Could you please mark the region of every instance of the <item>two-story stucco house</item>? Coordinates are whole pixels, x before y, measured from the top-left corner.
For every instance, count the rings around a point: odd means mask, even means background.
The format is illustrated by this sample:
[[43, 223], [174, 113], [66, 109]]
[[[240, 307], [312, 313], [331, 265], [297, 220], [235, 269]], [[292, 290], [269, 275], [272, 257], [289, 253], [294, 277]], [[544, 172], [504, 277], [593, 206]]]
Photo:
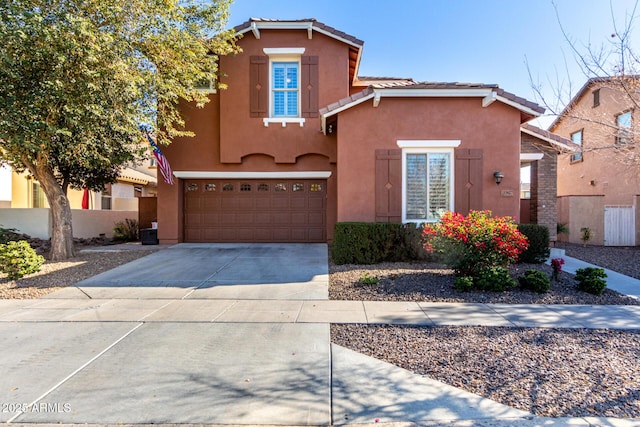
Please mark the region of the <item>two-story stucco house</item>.
[[628, 77], [626, 82], [616, 78], [593, 78], [589, 79], [550, 127], [550, 131], [569, 139], [580, 146], [580, 150], [574, 153], [561, 155], [558, 160], [558, 221], [567, 224], [570, 233], [560, 238], [575, 243], [582, 243], [583, 229], [588, 229], [590, 236], [589, 244], [619, 246], [635, 246], [639, 241], [640, 222], [637, 213], [637, 207], [640, 202], [640, 163], [634, 139], [636, 117], [635, 104], [639, 98], [638, 77]]
[[243, 53], [220, 58], [221, 81], [228, 89], [211, 92], [211, 101], [203, 110], [187, 104], [183, 109], [187, 125], [197, 136], [177, 140], [163, 149], [177, 178], [175, 185], [158, 183], [158, 237], [162, 243], [193, 242], [330, 242], [336, 221], [373, 221], [415, 222], [436, 221], [447, 209], [465, 213], [472, 209], [490, 209], [497, 215], [519, 216], [521, 124], [543, 113], [543, 108], [493, 85], [481, 84], [415, 82], [409, 79], [358, 77], [358, 70], [363, 48], [362, 40], [311, 19], [291, 21], [252, 19], [235, 28]]

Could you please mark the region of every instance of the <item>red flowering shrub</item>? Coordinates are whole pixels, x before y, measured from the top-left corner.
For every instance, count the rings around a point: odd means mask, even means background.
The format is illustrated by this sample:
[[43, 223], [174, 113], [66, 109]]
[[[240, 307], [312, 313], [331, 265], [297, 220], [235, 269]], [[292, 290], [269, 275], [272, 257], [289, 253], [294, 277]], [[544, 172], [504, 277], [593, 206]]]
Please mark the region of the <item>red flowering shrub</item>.
[[445, 263], [454, 269], [457, 276], [469, 276], [475, 279], [479, 277], [481, 272], [488, 270], [494, 267], [505, 267], [509, 264], [517, 261], [518, 257], [528, 246], [527, 238], [518, 229], [515, 220], [511, 217], [492, 217], [490, 211], [472, 211], [466, 216], [453, 212], [446, 212], [438, 223], [426, 225], [423, 232], [423, 245], [428, 252], [436, 252], [443, 255]]

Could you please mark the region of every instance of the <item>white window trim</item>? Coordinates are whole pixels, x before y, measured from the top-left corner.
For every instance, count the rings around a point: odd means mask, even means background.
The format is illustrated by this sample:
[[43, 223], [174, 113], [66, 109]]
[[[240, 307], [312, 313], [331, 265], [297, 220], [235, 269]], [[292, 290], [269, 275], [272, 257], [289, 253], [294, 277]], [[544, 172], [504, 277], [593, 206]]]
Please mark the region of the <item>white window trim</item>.
[[[269, 91], [269, 117], [263, 119], [264, 126], [268, 127], [270, 123], [278, 123], [285, 127], [289, 123], [299, 124], [300, 128], [304, 126], [305, 120], [301, 117], [301, 98], [302, 94], [301, 81], [301, 57], [305, 51], [305, 47], [284, 47], [282, 48], [263, 48], [263, 52], [269, 57], [268, 71]], [[298, 117], [278, 117], [274, 116], [273, 106], [273, 62], [296, 62], [298, 65]]]
[[325, 179], [331, 177], [332, 171], [311, 171], [289, 172], [231, 172], [209, 171], [174, 171], [173, 175], [178, 178], [183, 179]]
[[286, 127], [288, 123], [297, 124], [301, 127], [303, 127], [305, 123], [305, 118], [283, 117], [269, 117], [267, 118], [263, 118], [263, 122], [265, 127], [269, 127], [269, 123], [278, 123], [282, 125], [282, 127]]
[[446, 153], [450, 155], [450, 175], [449, 179], [450, 187], [450, 192], [449, 205], [451, 209], [455, 209], [455, 158], [454, 149], [460, 145], [461, 140], [397, 140], [398, 147], [402, 149], [402, 221], [404, 223], [414, 223], [437, 222], [433, 220], [407, 219], [407, 196], [406, 192], [407, 186], [407, 176], [406, 172], [407, 160], [407, 154]]

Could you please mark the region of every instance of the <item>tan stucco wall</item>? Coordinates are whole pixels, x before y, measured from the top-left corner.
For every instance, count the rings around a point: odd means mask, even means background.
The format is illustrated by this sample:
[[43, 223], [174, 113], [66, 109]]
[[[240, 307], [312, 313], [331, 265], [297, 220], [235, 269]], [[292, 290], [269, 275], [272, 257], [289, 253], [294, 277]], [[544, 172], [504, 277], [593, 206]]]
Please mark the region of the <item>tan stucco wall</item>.
[[589, 228], [591, 231], [591, 238], [588, 243], [591, 245], [604, 245], [604, 196], [595, 196], [564, 196], [558, 198], [558, 222], [566, 225], [569, 230], [569, 234], [560, 234], [558, 240], [578, 244], [583, 244], [581, 228]]
[[[520, 152], [520, 115], [517, 110], [499, 103], [494, 103], [488, 107], [482, 107], [480, 98], [401, 98], [383, 98], [377, 108], [369, 101], [341, 113], [338, 122], [338, 171], [340, 191], [338, 195], [338, 221], [375, 221], [375, 149], [398, 149], [397, 140], [461, 140], [460, 148], [483, 149], [483, 191], [482, 198], [483, 208], [492, 210], [495, 215], [519, 216]], [[500, 185], [496, 185], [493, 174], [497, 170], [502, 171], [505, 177]], [[461, 191], [466, 182], [455, 182], [456, 191]], [[504, 198], [501, 192], [511, 190], [513, 196]]]
[[[90, 210], [72, 209], [72, 218], [73, 236], [77, 238], [87, 238], [98, 237], [101, 233], [110, 238], [113, 237], [113, 231], [115, 224], [128, 218], [137, 220], [138, 216], [138, 211], [110, 211]], [[15, 228], [21, 232], [37, 238], [46, 239], [50, 239], [50, 217], [48, 208], [12, 208], [8, 209], [0, 209], [0, 223], [3, 227], [10, 228]]]
[[[632, 205], [636, 195], [640, 194], [640, 175], [637, 163], [633, 166], [626, 160], [630, 157], [627, 152], [615, 150], [616, 122], [616, 115], [632, 107], [624, 95], [610, 87], [602, 86], [600, 90], [600, 106], [593, 107], [593, 88], [587, 89], [577, 102], [570, 115], [558, 123], [552, 130], [556, 134], [570, 139], [572, 133], [583, 129], [583, 161], [571, 163], [569, 153], [558, 157], [558, 196], [579, 195], [604, 195], [604, 205]], [[640, 117], [635, 110], [632, 121], [637, 124]]]

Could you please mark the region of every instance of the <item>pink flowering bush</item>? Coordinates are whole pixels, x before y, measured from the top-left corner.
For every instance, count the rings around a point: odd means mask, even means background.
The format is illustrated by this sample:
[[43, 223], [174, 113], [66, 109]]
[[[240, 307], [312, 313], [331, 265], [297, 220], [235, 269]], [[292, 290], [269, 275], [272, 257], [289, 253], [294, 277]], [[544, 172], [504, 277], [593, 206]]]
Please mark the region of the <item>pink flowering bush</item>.
[[515, 220], [511, 217], [492, 217], [491, 211], [471, 211], [467, 216], [453, 212], [446, 212], [438, 223], [425, 225], [423, 232], [423, 245], [428, 252], [442, 254], [446, 264], [453, 268], [458, 277], [472, 277], [476, 283], [478, 278], [485, 277], [487, 271], [494, 271], [498, 266], [505, 270], [508, 265], [517, 261], [520, 254], [528, 248], [528, 240], [518, 229]]
[[563, 258], [553, 258], [551, 261], [551, 265], [553, 269], [553, 273], [552, 274], [553, 280], [557, 280], [560, 272], [562, 271], [562, 266], [565, 262]]

